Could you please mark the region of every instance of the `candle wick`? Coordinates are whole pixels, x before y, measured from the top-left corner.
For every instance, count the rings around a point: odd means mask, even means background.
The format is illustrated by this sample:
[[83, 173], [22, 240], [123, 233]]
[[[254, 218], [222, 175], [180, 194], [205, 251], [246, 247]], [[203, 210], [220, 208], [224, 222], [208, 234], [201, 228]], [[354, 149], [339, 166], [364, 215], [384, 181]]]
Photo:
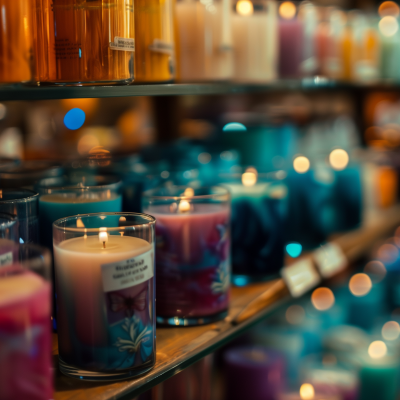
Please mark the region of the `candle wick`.
[[107, 248], [106, 247], [106, 243], [107, 242], [103, 241], [103, 249]]

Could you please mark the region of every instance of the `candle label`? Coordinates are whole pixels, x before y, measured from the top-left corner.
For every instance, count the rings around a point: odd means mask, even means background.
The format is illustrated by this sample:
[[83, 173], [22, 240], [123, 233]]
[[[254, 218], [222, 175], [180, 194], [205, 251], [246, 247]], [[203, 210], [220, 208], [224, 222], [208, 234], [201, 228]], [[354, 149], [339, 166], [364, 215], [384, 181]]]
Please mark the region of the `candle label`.
[[115, 36], [114, 41], [109, 43], [110, 48], [114, 50], [125, 51], [135, 51], [135, 40], [131, 38], [123, 38]]
[[172, 55], [173, 51], [173, 47], [172, 44], [159, 39], [154, 39], [153, 43], [149, 46], [149, 50], [151, 51], [169, 55]]
[[0, 267], [2, 267], [10, 265], [13, 263], [13, 253], [11, 252], [10, 252], [0, 255]]
[[347, 267], [347, 261], [345, 256], [343, 252], [339, 246], [333, 243], [329, 243], [314, 251], [314, 257], [320, 272], [323, 278], [329, 278], [341, 271]]

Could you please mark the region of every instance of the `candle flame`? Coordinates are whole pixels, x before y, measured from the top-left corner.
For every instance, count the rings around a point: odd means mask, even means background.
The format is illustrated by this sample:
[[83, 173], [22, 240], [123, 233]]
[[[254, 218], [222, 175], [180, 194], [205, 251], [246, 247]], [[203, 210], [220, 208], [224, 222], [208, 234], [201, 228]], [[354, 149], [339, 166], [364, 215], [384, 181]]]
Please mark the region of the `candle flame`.
[[236, 5], [236, 9], [238, 13], [239, 14], [245, 16], [249, 16], [253, 14], [254, 10], [254, 8], [252, 2], [248, 0], [240, 0]]
[[184, 196], [187, 197], [193, 197], [194, 195], [194, 190], [191, 188], [186, 188], [184, 192]]
[[107, 228], [100, 228], [99, 237], [99, 241], [103, 243], [103, 248], [106, 248], [106, 243], [108, 240], [108, 235], [106, 231]]
[[179, 204], [179, 212], [183, 213], [185, 212], [189, 212], [191, 207], [190, 208], [190, 203], [188, 201], [184, 200], [182, 200]]

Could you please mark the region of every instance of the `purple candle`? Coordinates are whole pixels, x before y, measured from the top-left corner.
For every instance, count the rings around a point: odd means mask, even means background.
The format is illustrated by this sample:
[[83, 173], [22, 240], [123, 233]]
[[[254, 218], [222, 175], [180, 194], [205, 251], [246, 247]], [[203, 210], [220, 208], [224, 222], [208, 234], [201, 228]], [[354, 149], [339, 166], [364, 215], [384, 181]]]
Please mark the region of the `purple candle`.
[[290, 2], [283, 2], [279, 8], [279, 13], [280, 17], [279, 24], [279, 68], [280, 76], [284, 78], [295, 78], [300, 76], [300, 65], [302, 60], [303, 48], [303, 40], [304, 36], [302, 23], [296, 18], [296, 8], [294, 4]]
[[277, 395], [283, 390], [285, 368], [283, 355], [276, 351], [267, 349], [263, 347], [243, 347], [232, 349], [225, 353], [224, 357], [225, 369], [225, 400], [241, 400], [245, 399], [260, 400], [275, 400]]
[[149, 191], [144, 194], [143, 210], [156, 218], [156, 234], [157, 238], [156, 255], [156, 273], [157, 323], [173, 325], [193, 325], [207, 323], [226, 317], [228, 308], [230, 280], [230, 198], [227, 190], [219, 187], [194, 189], [181, 187], [171, 187]]

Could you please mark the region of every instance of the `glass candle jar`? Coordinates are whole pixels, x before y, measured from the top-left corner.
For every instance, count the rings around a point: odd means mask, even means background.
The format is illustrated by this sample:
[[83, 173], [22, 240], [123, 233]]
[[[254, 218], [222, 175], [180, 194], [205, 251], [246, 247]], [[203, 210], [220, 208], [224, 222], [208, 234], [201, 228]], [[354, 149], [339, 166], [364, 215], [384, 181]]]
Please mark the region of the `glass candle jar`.
[[38, 201], [39, 195], [33, 191], [25, 189], [5, 189], [0, 191], [0, 212], [14, 215], [18, 218], [19, 232], [19, 237], [18, 242], [22, 244], [35, 243], [39, 243], [38, 207]]
[[175, 3], [174, 14], [175, 22], [176, 63], [177, 71], [177, 78], [181, 81], [224, 80], [231, 78], [233, 73], [232, 32], [231, 23], [230, 0], [201, 1], [193, 0], [186, 1], [180, 0]]
[[100, 213], [75, 216], [57, 220], [53, 226], [54, 252], [58, 315], [59, 355], [60, 369], [64, 374], [82, 379], [97, 380], [115, 380], [124, 379], [145, 373], [153, 367], [155, 362], [155, 323], [154, 258], [155, 218], [144, 214], [128, 213]]
[[173, 79], [173, 55], [172, 0], [134, 0], [135, 34], [135, 82], [154, 82], [169, 81]]
[[52, 339], [50, 324], [50, 313], [51, 309], [50, 294], [51, 286], [49, 282], [51, 258], [48, 250], [30, 245], [12, 245], [6, 244], [4, 248], [0, 238], [0, 255], [5, 251], [16, 256], [8, 265], [3, 265], [0, 269], [0, 323], [1, 341], [0, 364], [0, 376], [1, 398], [8, 399], [27, 399], [46, 400], [53, 397]]
[[278, 179], [277, 176], [282, 178], [279, 173], [263, 174], [258, 174], [254, 168], [249, 168], [242, 174], [223, 175], [224, 185], [230, 192], [232, 199], [232, 282], [241, 286], [253, 281], [257, 281], [269, 279], [276, 277], [283, 266], [284, 254], [285, 227], [287, 215], [287, 188], [282, 179]]
[[174, 325], [198, 325], [222, 319], [227, 315], [229, 300], [230, 276], [230, 196], [226, 189], [218, 187], [193, 189], [189, 187], [172, 186], [148, 191], [143, 194], [143, 211], [156, 217], [157, 251], [156, 257], [157, 281], [157, 322], [161, 324]]
[[39, 201], [40, 237], [41, 244], [49, 248], [53, 248], [52, 225], [58, 219], [73, 215], [82, 214], [104, 212], [122, 212], [122, 198], [121, 194], [122, 184], [116, 177], [108, 176], [89, 176], [83, 176], [78, 180], [69, 180], [62, 178], [49, 178], [39, 181], [36, 188], [40, 196]]
[[57, 163], [50, 161], [26, 161], [20, 164], [11, 166], [0, 167], [0, 180], [2, 188], [20, 188], [22, 187], [32, 189], [34, 185], [38, 180], [49, 177], [58, 177], [62, 176], [64, 169]]
[[4, 0], [0, 0], [1, 18], [0, 45], [0, 83], [13, 83], [30, 81], [32, 77], [31, 60], [32, 62], [32, 8], [30, 0], [16, 0], [12, 1]]
[[275, 1], [262, 1], [256, 3], [248, 0], [236, 2], [235, 11], [232, 16], [232, 25], [234, 49], [234, 79], [239, 81], [248, 82], [263, 82], [272, 80], [277, 77], [278, 47], [277, 33], [278, 28], [277, 11], [277, 6]]
[[[0, 239], [6, 239], [19, 243], [18, 221], [16, 216], [8, 213], [4, 213], [0, 212]], [[0, 265], [2, 265], [1, 262], [0, 260]]]
[[133, 0], [120, 1], [116, 0], [105, 2], [98, 0], [38, 0], [35, 15], [36, 32], [34, 44], [38, 58], [36, 66], [36, 81], [45, 83], [79, 85], [102, 83], [130, 83], [133, 79], [134, 43], [134, 25]]

